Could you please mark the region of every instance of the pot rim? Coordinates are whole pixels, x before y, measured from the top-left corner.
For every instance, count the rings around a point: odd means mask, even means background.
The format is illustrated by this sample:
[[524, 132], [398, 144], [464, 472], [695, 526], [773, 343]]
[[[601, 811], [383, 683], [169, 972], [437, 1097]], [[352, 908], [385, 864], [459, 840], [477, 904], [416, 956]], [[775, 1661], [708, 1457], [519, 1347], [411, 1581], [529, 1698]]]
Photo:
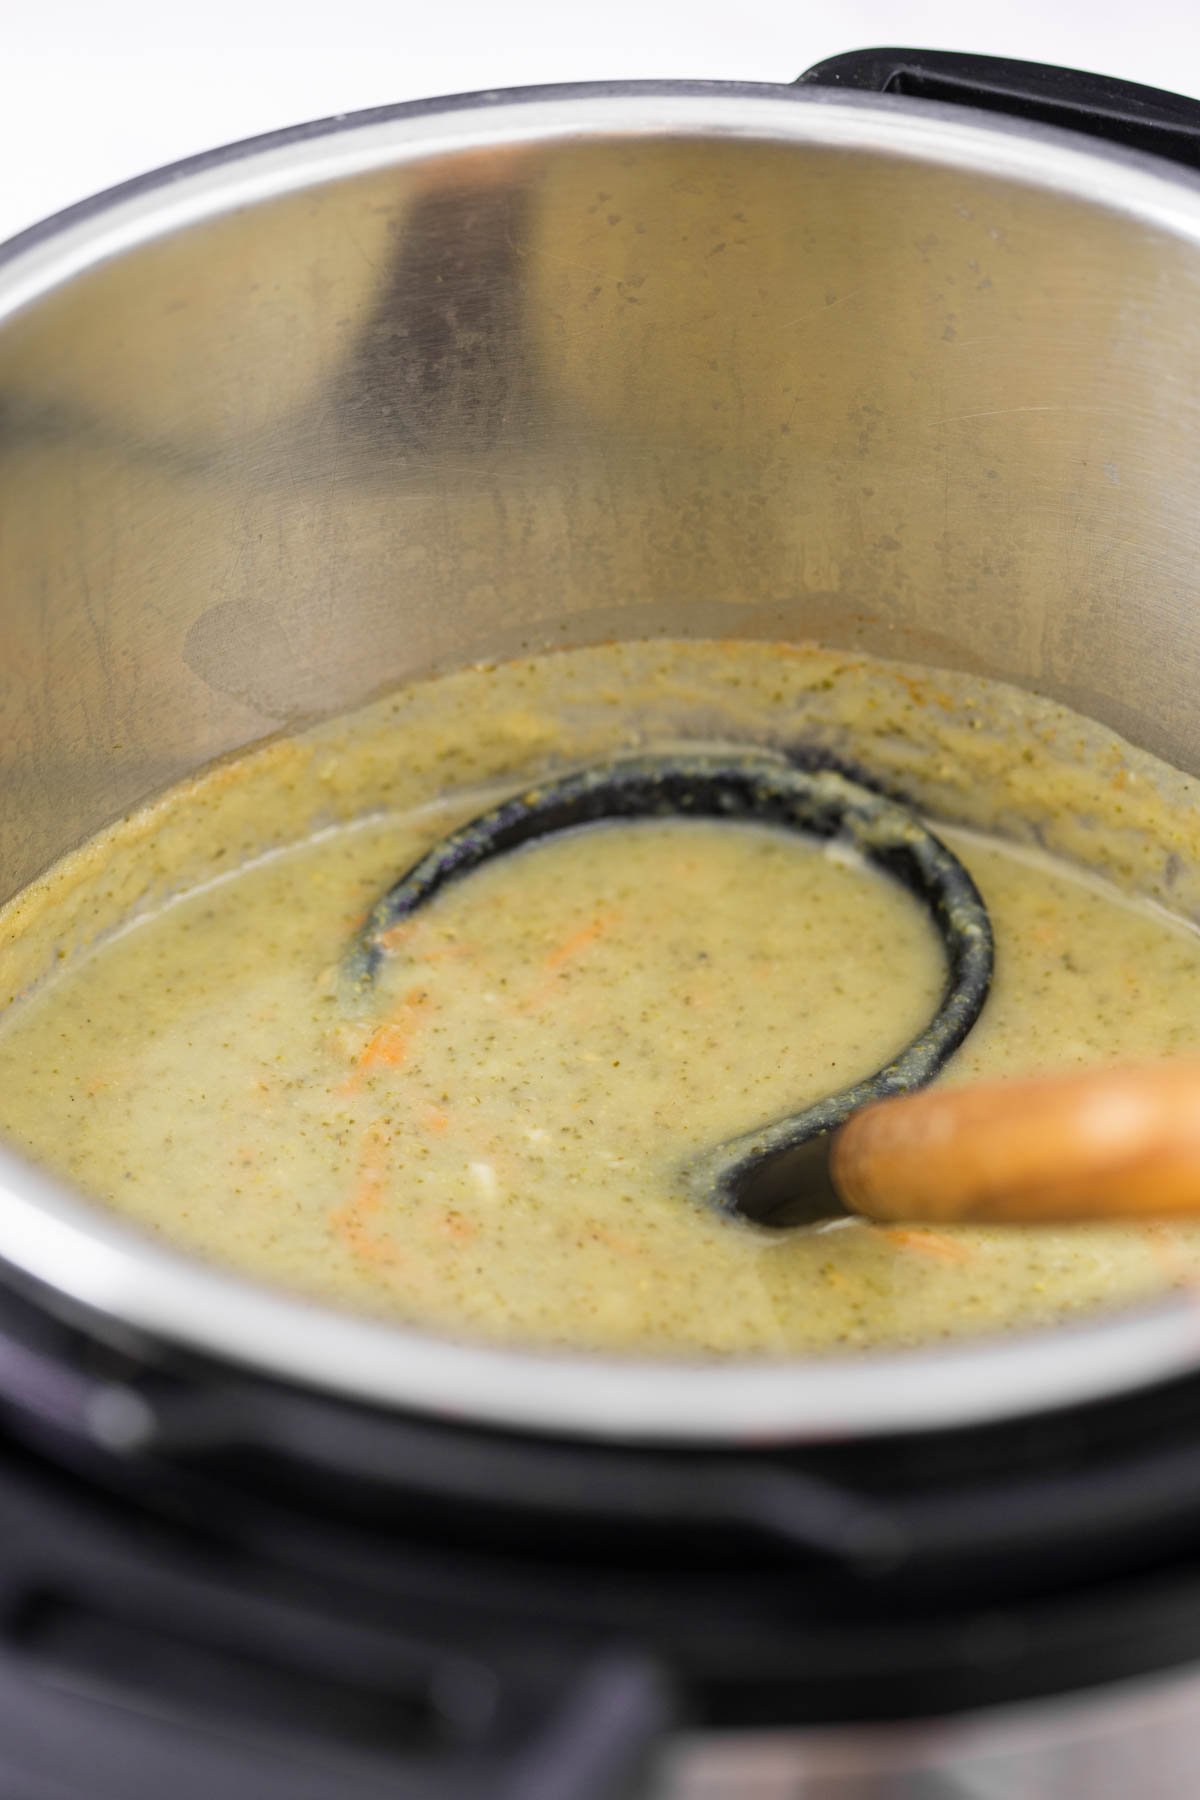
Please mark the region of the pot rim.
[[[81, 1308], [105, 1327], [347, 1398], [476, 1424], [615, 1441], [761, 1445], [962, 1427], [1109, 1397], [1194, 1370], [1200, 1362], [1200, 1306], [1187, 1293], [1072, 1324], [926, 1349], [807, 1359], [661, 1360], [472, 1343], [340, 1311], [263, 1286], [156, 1243], [0, 1145], [0, 1262], [34, 1282], [54, 1307]], [[69, 208], [0, 246], [0, 322], [98, 262], [227, 210], [389, 165], [487, 147], [621, 134], [743, 138], [889, 154], [1067, 194], [1200, 244], [1200, 177], [1173, 164], [1052, 127], [900, 96], [741, 83], [641, 81], [517, 89], [414, 102], [316, 122], [242, 141], [147, 174]]]

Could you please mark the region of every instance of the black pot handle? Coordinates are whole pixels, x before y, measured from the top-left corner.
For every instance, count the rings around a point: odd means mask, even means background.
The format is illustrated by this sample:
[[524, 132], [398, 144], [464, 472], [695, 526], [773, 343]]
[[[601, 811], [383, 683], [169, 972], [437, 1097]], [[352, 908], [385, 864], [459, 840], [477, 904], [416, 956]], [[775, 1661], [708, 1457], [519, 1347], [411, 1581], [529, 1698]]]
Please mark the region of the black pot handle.
[[1060, 126], [1200, 169], [1200, 102], [1173, 93], [1101, 75], [1017, 60], [951, 52], [898, 48], [874, 48], [842, 54], [819, 62], [800, 76], [796, 85], [864, 90], [967, 106]]

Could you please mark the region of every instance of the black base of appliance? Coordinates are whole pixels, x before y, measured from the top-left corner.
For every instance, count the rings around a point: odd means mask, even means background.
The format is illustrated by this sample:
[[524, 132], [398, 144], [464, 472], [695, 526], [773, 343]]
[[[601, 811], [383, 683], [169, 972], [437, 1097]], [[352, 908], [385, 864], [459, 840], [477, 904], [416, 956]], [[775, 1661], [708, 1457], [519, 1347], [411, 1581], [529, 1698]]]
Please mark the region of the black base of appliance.
[[199, 1365], [165, 1368], [56, 1318], [26, 1296], [5, 1293], [0, 1311], [0, 1800], [151, 1800], [398, 1797], [402, 1800], [597, 1800], [640, 1791], [649, 1758], [672, 1731], [780, 1730], [948, 1715], [1108, 1684], [1200, 1661], [1200, 1383], [1061, 1415], [886, 1445], [707, 1453], [556, 1443], [397, 1417]]

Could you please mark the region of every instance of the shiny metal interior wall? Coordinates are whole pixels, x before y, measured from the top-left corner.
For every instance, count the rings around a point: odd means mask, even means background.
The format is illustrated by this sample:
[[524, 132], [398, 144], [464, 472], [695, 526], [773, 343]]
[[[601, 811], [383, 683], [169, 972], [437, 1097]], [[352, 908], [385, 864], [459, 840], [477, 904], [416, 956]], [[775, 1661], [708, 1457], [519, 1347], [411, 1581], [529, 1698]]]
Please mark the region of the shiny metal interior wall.
[[227, 157], [64, 222], [0, 269], [0, 888], [9, 893], [82, 835], [197, 764], [301, 720], [342, 709], [412, 674], [463, 659], [659, 630], [801, 636], [993, 674], [1061, 696], [1184, 766], [1200, 766], [1194, 671], [1200, 661], [1200, 257], [1196, 184], [1044, 132], [909, 102], [686, 86], [530, 96], [429, 114], [419, 108]]

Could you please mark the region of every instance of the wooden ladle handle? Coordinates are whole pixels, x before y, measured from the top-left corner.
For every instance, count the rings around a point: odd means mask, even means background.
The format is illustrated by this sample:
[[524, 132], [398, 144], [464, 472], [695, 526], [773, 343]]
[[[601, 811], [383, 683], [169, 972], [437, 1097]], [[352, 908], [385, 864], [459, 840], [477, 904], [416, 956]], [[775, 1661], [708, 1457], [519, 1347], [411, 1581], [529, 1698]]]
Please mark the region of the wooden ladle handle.
[[1200, 1217], [1200, 1064], [1171, 1063], [938, 1088], [875, 1103], [851, 1118], [832, 1141], [829, 1166], [835, 1187], [849, 1209], [876, 1220], [981, 1223], [1045, 1223], [1132, 1219]]

